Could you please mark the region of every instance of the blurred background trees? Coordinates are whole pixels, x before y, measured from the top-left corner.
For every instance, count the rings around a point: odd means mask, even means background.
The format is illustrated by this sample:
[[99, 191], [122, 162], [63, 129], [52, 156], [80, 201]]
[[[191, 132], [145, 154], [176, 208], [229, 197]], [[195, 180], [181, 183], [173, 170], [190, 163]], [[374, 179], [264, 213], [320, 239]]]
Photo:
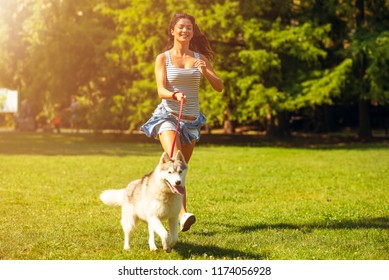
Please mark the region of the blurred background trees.
[[[150, 115], [159, 101], [154, 80], [154, 61], [157, 54], [163, 51], [167, 40], [167, 26], [173, 14], [185, 12], [193, 15], [201, 29], [208, 37], [217, 55], [212, 64], [224, 81], [225, 89], [222, 94], [212, 91], [205, 82], [201, 88], [201, 106], [208, 119], [208, 129], [223, 128], [226, 133], [234, 133], [237, 126], [254, 125], [270, 136], [286, 136], [294, 129], [321, 132], [333, 131], [348, 125], [357, 125], [360, 139], [370, 139], [374, 125], [388, 126], [389, 78], [389, 0], [244, 0], [190, 0], [0, 0], [0, 88], [18, 89], [21, 99], [29, 100], [36, 118], [53, 119], [57, 111], [66, 112], [72, 95], [76, 95], [78, 105], [77, 126], [81, 128], [126, 130], [135, 131]], [[379, 124], [370, 118], [372, 112], [384, 112]]]

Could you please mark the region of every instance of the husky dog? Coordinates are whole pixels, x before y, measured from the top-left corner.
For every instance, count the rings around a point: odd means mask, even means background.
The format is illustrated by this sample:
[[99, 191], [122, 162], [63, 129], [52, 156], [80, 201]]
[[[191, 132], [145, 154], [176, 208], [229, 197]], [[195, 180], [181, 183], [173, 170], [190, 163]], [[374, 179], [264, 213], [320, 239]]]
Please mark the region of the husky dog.
[[[180, 150], [176, 155], [174, 159], [170, 159], [169, 155], [165, 151], [161, 156], [160, 161], [154, 171], [140, 179], [130, 182], [125, 189], [115, 190], [106, 190], [100, 195], [100, 199], [107, 205], [122, 207], [122, 216], [121, 223], [124, 233], [124, 250], [130, 249], [129, 241], [130, 233], [134, 230], [136, 223], [139, 219], [148, 223], [149, 237], [149, 246], [151, 251], [157, 250], [154, 239], [154, 233], [157, 233], [161, 238], [164, 251], [169, 253], [178, 240], [178, 217], [182, 204], [182, 196], [185, 192], [185, 179], [187, 168], [187, 164]], [[162, 223], [163, 220], [168, 220], [169, 232], [167, 232]]]

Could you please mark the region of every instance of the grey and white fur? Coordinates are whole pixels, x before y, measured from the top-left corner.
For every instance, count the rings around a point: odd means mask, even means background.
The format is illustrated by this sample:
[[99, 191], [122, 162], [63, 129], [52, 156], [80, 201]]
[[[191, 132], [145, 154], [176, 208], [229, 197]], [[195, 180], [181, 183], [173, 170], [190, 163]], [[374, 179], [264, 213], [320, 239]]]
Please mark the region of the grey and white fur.
[[[157, 166], [154, 171], [140, 179], [130, 182], [126, 188], [117, 190], [106, 190], [100, 195], [100, 199], [107, 205], [122, 207], [122, 216], [121, 223], [124, 233], [124, 250], [130, 250], [130, 234], [135, 228], [137, 221], [140, 220], [147, 222], [149, 233], [149, 246], [151, 251], [157, 250], [154, 235], [156, 233], [160, 236], [163, 248], [166, 252], [171, 252], [171, 250], [178, 240], [178, 217], [182, 204], [182, 195], [185, 194], [185, 178], [187, 170], [187, 164], [180, 150], [172, 160], [166, 152], [163, 153]], [[166, 230], [162, 223], [163, 220], [168, 220], [169, 231]]]

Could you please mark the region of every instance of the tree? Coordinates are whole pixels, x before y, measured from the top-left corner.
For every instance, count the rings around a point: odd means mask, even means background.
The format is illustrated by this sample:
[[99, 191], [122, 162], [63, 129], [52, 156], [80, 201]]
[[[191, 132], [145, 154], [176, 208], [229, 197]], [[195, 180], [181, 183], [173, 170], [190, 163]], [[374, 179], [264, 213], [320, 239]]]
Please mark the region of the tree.
[[352, 100], [358, 104], [359, 110], [359, 139], [366, 140], [372, 137], [371, 131], [369, 109], [371, 103], [380, 104], [387, 104], [389, 100], [388, 87], [389, 76], [387, 72], [389, 44], [388, 34], [389, 22], [387, 16], [389, 12], [389, 2], [384, 0], [365, 1], [361, 0], [349, 1], [332, 0], [327, 2], [321, 1], [312, 1], [305, 11], [312, 18], [317, 18], [317, 12], [308, 13], [316, 10], [311, 7], [320, 3], [321, 11], [325, 11], [324, 16], [318, 17], [332, 24], [330, 36], [332, 44], [326, 50], [329, 55], [324, 63], [326, 67], [313, 79], [304, 84], [305, 97], [301, 99], [314, 100], [310, 97], [320, 94], [328, 97], [327, 104], [332, 104], [333, 100], [340, 99]]
[[29, 98], [36, 108], [35, 114], [41, 111], [49, 117], [54, 114], [54, 108], [67, 106], [71, 95], [78, 94], [92, 101], [104, 86], [109, 66], [105, 57], [105, 53], [110, 46], [107, 42], [112, 39], [109, 22], [94, 10], [95, 5], [103, 1], [83, 1], [65, 0], [67, 1], [45, 0], [30, 1], [24, 0], [11, 1], [5, 0], [0, 9], [4, 25], [4, 41], [0, 50], [1, 72], [0, 83], [20, 91], [22, 98]]
[[167, 40], [166, 27], [174, 13], [185, 12], [194, 15], [198, 24], [210, 40], [216, 55], [212, 65], [224, 81], [225, 89], [222, 94], [213, 91], [205, 81], [200, 87], [201, 110], [207, 115], [209, 127], [224, 125], [226, 133], [233, 133], [237, 124], [261, 124], [270, 136], [288, 135], [288, 116], [296, 110], [306, 110], [316, 114], [319, 110], [344, 101], [360, 102], [360, 138], [369, 138], [371, 134], [367, 110], [372, 104], [388, 104], [389, 22], [388, 18], [389, 2], [385, 0], [364, 1], [360, 0], [289, 0], [220, 0], [214, 1], [194, 0], [35, 0], [2, 0], [0, 7], [0, 86], [18, 89], [23, 98], [29, 98], [35, 103], [36, 113], [52, 115], [55, 107], [64, 107], [68, 105], [70, 95], [76, 94], [84, 120], [83, 125], [97, 129], [137, 129], [149, 116], [160, 101], [157, 97], [154, 73], [154, 61], [156, 56], [163, 51]]
[[[126, 124], [127, 128], [131, 131], [138, 127], [151, 114], [151, 110], [155, 107], [157, 103], [154, 76], [154, 60], [157, 54], [163, 47], [164, 41], [160, 39], [165, 37], [164, 31], [161, 27], [166, 20], [167, 12], [162, 9], [166, 6], [164, 1], [155, 0], [153, 1], [142, 1], [112, 1], [98, 7], [99, 11], [105, 16], [111, 19], [115, 26], [116, 34], [112, 41], [112, 48], [107, 54], [108, 59], [115, 69], [108, 79], [108, 83], [112, 84], [112, 90], [103, 102], [105, 103], [118, 123]], [[157, 6], [160, 13], [155, 13]]]
[[[118, 87], [114, 96], [115, 104], [111, 108], [116, 112], [121, 112], [128, 117], [127, 121], [130, 130], [134, 130], [149, 117], [156, 106], [161, 101], [157, 97], [154, 73], [154, 61], [157, 55], [163, 51], [167, 42], [167, 26], [173, 14], [179, 12], [184, 12], [194, 15], [198, 24], [207, 35], [216, 50], [217, 56], [214, 62], [215, 70], [220, 71], [220, 63], [226, 66], [223, 56], [229, 52], [223, 49], [223, 44], [234, 35], [230, 28], [231, 20], [230, 15], [238, 12], [236, 8], [232, 10], [237, 4], [233, 1], [220, 1], [210, 4], [206, 1], [172, 0], [155, 0], [151, 1], [125, 1], [111, 2], [100, 6], [100, 10], [115, 23], [117, 35], [113, 42], [114, 47], [109, 54], [110, 59], [119, 71], [117, 77], [112, 77]], [[207, 114], [210, 125], [220, 121], [225, 107], [223, 101], [226, 96], [214, 92], [205, 82], [201, 87], [200, 97], [201, 101], [201, 109]], [[228, 68], [221, 72], [222, 76], [227, 74]], [[225, 36], [220, 39], [218, 35]], [[227, 2], [220, 5], [219, 2]], [[221, 29], [227, 32], [220, 32]]]
[[[356, 31], [352, 46], [352, 51], [355, 67], [356, 88], [359, 98], [359, 138], [363, 140], [369, 140], [372, 136], [369, 111], [370, 104], [372, 100], [380, 103], [385, 102], [389, 102], [389, 78], [388, 67], [389, 57], [388, 53], [389, 49], [389, 32], [387, 31], [389, 27], [389, 20], [387, 19], [389, 12], [389, 5], [388, 1], [372, 1], [356, 0], [355, 4], [357, 9], [355, 20], [356, 21], [355, 28]], [[369, 18], [366, 14], [366, 8], [371, 12]]]
[[320, 61], [326, 57], [326, 53], [322, 48], [321, 44], [327, 37], [329, 30], [329, 25], [315, 25], [310, 22], [302, 23], [289, 11], [299, 9], [293, 3], [280, 1], [272, 1], [272, 5], [265, 5], [266, 0], [262, 5], [258, 5], [256, 9], [241, 10], [241, 14], [244, 16], [243, 31], [243, 36], [245, 44], [245, 48], [239, 52], [239, 57], [242, 64], [242, 74], [237, 81], [241, 94], [240, 98], [239, 113], [240, 120], [251, 120], [262, 119], [268, 136], [283, 136], [288, 135], [287, 122], [287, 112], [297, 109], [299, 105], [295, 100], [301, 89], [303, 84], [309, 77], [309, 73], [320, 67]]
[[27, 44], [23, 40], [23, 33], [25, 18], [29, 16], [32, 12], [29, 6], [25, 4], [23, 0], [2, 0], [0, 7], [0, 86], [6, 87], [19, 90], [22, 86], [23, 83], [22, 78], [22, 64], [27, 55]]

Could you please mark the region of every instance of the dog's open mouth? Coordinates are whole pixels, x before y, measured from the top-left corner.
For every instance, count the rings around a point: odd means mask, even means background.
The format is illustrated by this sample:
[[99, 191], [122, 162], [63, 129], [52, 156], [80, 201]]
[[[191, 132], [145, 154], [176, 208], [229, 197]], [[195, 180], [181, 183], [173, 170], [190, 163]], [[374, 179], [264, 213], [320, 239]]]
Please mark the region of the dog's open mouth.
[[173, 193], [183, 195], [185, 194], [185, 187], [180, 185], [174, 185], [174, 186], [167, 180], [165, 180], [166, 183], [169, 187]]

